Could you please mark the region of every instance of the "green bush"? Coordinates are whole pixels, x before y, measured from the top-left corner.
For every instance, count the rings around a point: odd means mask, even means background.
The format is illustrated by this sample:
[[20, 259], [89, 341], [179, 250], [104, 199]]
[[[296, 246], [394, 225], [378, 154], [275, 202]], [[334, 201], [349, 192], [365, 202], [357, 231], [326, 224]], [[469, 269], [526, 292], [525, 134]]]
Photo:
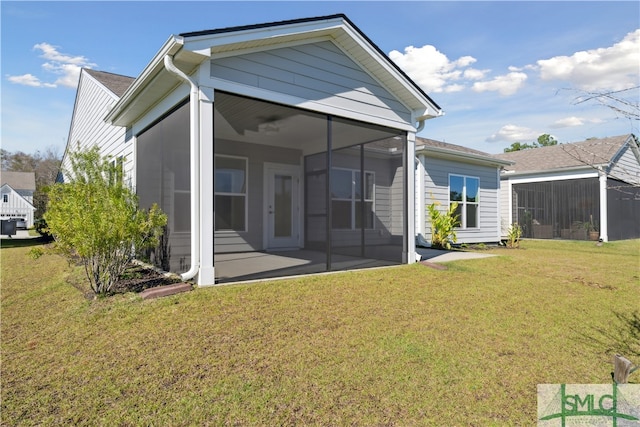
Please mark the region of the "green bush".
[[47, 223], [45, 219], [41, 218], [34, 221], [34, 229], [43, 237], [47, 238], [51, 238], [52, 237], [49, 231]]
[[49, 201], [45, 219], [48, 225], [48, 230], [54, 236], [57, 249], [70, 259], [79, 259], [83, 265], [92, 289], [96, 294], [108, 294], [135, 255], [135, 251], [155, 246], [162, 228], [167, 222], [166, 215], [155, 205], [148, 211], [139, 210], [137, 196], [123, 181], [120, 165], [109, 158], [101, 156], [98, 147], [89, 150], [70, 153], [71, 168], [67, 172], [68, 182], [55, 184], [49, 190]]
[[508, 231], [507, 238], [507, 247], [512, 248], [519, 248], [520, 241], [522, 234], [522, 229], [518, 223], [512, 223]]
[[432, 247], [442, 249], [451, 249], [453, 243], [457, 243], [457, 234], [455, 229], [459, 224], [459, 217], [456, 213], [458, 206], [458, 202], [453, 202], [445, 212], [441, 212], [439, 208], [441, 204], [438, 200], [427, 206], [431, 224], [432, 237], [431, 242]]

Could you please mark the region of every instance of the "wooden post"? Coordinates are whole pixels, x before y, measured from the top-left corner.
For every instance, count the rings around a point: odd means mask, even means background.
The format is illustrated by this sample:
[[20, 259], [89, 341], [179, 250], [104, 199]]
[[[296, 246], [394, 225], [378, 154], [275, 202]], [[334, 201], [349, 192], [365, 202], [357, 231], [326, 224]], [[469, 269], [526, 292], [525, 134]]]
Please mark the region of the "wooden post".
[[617, 353], [614, 357], [614, 382], [618, 384], [625, 384], [628, 382], [628, 378], [631, 372], [635, 371], [638, 368], [633, 368], [632, 362]]

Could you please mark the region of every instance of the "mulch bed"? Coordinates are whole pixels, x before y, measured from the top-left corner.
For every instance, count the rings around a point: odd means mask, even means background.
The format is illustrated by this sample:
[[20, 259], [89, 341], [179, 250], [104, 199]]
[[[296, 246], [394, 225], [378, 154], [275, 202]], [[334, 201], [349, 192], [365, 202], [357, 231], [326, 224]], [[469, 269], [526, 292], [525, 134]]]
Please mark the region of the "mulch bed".
[[153, 269], [142, 265], [132, 264], [125, 270], [125, 273], [121, 279], [116, 283], [112, 289], [112, 293], [119, 293], [134, 292], [139, 293], [147, 289], [181, 282], [180, 278], [173, 276], [168, 276]]

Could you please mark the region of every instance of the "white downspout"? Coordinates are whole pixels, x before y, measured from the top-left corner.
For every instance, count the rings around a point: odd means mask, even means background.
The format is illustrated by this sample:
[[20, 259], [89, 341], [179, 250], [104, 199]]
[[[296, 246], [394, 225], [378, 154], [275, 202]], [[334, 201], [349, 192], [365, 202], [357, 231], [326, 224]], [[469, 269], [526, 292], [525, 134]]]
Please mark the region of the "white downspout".
[[199, 217], [200, 206], [199, 193], [199, 163], [199, 88], [197, 82], [174, 65], [172, 56], [166, 55], [164, 58], [164, 65], [167, 70], [190, 84], [191, 89], [190, 94], [190, 183], [191, 195], [190, 199], [191, 219], [191, 268], [186, 272], [181, 274], [181, 280], [189, 280], [193, 278], [198, 274], [200, 262], [200, 232], [199, 228], [200, 224]]

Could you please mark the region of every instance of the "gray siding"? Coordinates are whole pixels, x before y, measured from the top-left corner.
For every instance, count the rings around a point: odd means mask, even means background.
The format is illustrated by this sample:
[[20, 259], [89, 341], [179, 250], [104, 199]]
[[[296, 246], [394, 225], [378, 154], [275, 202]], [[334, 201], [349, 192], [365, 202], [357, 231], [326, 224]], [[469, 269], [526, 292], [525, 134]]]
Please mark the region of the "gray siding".
[[[67, 150], [85, 149], [96, 145], [100, 146], [102, 154], [116, 157], [125, 157], [124, 170], [127, 176], [131, 177], [133, 166], [133, 143], [125, 143], [125, 128], [110, 125], [103, 120], [118, 98], [101, 84], [85, 72], [82, 72], [78, 86], [75, 105], [67, 143]], [[67, 151], [64, 157], [62, 167], [68, 169], [70, 164]]]
[[[496, 242], [500, 240], [500, 215], [498, 198], [499, 182], [495, 167], [477, 165], [421, 156], [426, 171], [424, 178], [425, 197], [424, 195], [425, 206], [416, 206], [416, 209], [424, 209], [435, 200], [440, 201], [444, 207], [448, 206], [449, 196], [448, 192], [449, 184], [449, 174], [463, 175], [480, 178], [480, 228], [467, 230], [457, 229], [457, 235], [458, 243]], [[425, 236], [428, 240], [431, 235], [431, 227], [428, 215], [426, 213], [424, 226]]]
[[211, 60], [211, 76], [214, 77], [322, 103], [330, 106], [365, 113], [373, 118], [381, 117], [401, 123], [411, 122], [411, 112], [396, 100], [390, 93], [331, 42], [322, 42], [251, 53], [238, 56]]
[[215, 140], [215, 153], [221, 155], [228, 155], [248, 158], [248, 189], [247, 193], [248, 207], [247, 230], [243, 232], [224, 231], [215, 233], [215, 253], [221, 253], [263, 250], [264, 205], [263, 182], [265, 162], [295, 165], [301, 165], [303, 153], [299, 150], [295, 150], [255, 144], [245, 143], [235, 141]]
[[614, 159], [612, 166], [609, 173], [609, 177], [631, 184], [640, 185], [640, 164], [628, 145], [624, 148], [618, 157]]

